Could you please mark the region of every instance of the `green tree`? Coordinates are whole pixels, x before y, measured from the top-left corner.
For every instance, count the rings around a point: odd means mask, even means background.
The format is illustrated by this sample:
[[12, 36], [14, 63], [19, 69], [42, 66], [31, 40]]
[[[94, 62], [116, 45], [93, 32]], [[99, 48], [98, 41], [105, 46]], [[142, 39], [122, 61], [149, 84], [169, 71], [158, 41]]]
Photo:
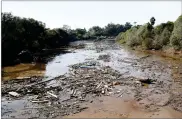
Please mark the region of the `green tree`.
[[67, 32], [61, 29], [55, 29], [51, 30], [45, 28], [45, 24], [41, 22], [31, 18], [22, 18], [15, 16], [14, 16], [10, 13], [2, 13], [2, 61], [3, 65], [9, 64], [13, 64], [14, 61], [18, 58], [18, 54], [24, 50], [28, 51], [32, 53], [41, 52], [42, 49], [47, 48], [55, 48], [60, 47], [64, 45], [66, 45], [71, 41], [69, 36]]
[[103, 29], [101, 27], [97, 26], [93, 26], [93, 27], [88, 30], [90, 31], [88, 31], [90, 36], [99, 36], [103, 35]]
[[154, 25], [156, 20], [155, 19], [153, 16], [150, 20], [151, 25], [153, 26]]

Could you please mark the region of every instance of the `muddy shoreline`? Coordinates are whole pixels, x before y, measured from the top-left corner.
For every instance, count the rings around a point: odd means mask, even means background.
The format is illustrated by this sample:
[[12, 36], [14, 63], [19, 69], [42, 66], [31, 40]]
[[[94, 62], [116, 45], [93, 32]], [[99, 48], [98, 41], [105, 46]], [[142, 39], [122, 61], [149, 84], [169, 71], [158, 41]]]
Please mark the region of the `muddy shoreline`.
[[182, 52], [180, 49], [179, 51], [172, 48], [166, 48], [159, 50], [153, 50], [155, 49], [151, 50], [145, 50], [140, 47], [141, 46], [130, 48], [132, 47], [126, 46], [127, 48], [141, 52], [148, 53], [148, 54], [152, 54], [167, 58], [170, 58], [174, 60], [181, 60], [182, 62]]
[[[162, 117], [170, 112], [170, 114], [165, 117], [172, 118], [180, 118], [182, 111], [182, 102], [181, 98], [182, 80], [181, 82], [182, 74], [182, 66], [181, 62], [171, 60], [161, 59], [160, 57], [149, 54], [140, 54], [136, 56], [137, 52], [128, 52], [113, 41], [100, 41], [96, 42], [90, 42], [83, 48], [83, 52], [79, 50], [67, 56], [71, 56], [79, 54], [88, 55], [89, 57], [83, 57], [87, 60], [84, 60], [79, 63], [73, 63], [68, 66], [68, 70], [65, 74], [54, 77], [45, 78], [45, 76], [36, 76], [22, 79], [2, 80], [2, 118], [49, 118], [70, 117], [74, 118], [81, 117], [87, 117], [88, 114], [93, 115], [90, 117], [116, 117], [128, 118], [137, 117], [145, 117], [149, 118], [156, 117]], [[99, 105], [100, 103], [102, 108], [95, 107], [94, 105]], [[126, 110], [124, 110], [121, 106], [125, 104]], [[93, 57], [90, 57], [93, 54], [86, 54], [88, 53], [94, 53]], [[135, 104], [134, 107], [129, 104]], [[137, 116], [137, 112], [141, 114]], [[98, 113], [93, 113], [94, 110]], [[88, 50], [90, 52], [84, 52]], [[57, 63], [57, 60], [53, 61]], [[59, 63], [55, 64], [59, 66]], [[121, 112], [117, 111], [121, 109]]]

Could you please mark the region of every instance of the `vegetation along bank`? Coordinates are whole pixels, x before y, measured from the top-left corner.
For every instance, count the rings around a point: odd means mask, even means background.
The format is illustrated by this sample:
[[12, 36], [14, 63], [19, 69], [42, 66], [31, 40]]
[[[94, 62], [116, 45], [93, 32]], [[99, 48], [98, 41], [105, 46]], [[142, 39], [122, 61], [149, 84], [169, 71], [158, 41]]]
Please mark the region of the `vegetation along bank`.
[[167, 23], [163, 23], [154, 27], [155, 22], [155, 18], [153, 16], [150, 20], [150, 22], [143, 25], [140, 25], [134, 26], [130, 29], [125, 32], [121, 32], [116, 38], [119, 43], [124, 44], [133, 48], [133, 49], [146, 50], [150, 50], [154, 51], [156, 50], [161, 51], [167, 55], [167, 56], [171, 56], [173, 57], [176, 53], [178, 57], [178, 58], [182, 58], [182, 15], [177, 18], [177, 19], [174, 23], [169, 21]]

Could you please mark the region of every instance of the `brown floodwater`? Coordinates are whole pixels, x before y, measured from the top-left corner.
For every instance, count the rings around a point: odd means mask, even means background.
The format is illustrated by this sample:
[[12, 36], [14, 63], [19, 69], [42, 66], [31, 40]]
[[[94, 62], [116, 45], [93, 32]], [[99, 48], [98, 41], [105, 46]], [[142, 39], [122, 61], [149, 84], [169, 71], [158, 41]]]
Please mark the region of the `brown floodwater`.
[[42, 76], [52, 78], [67, 73], [69, 69], [69, 65], [71, 65], [82, 62], [86, 61], [88, 59], [96, 58], [99, 56], [99, 52], [98, 54], [95, 49], [93, 50], [87, 50], [94, 48], [94, 46], [93, 42], [89, 42], [89, 41], [84, 44], [86, 44], [86, 48], [84, 49], [78, 49], [74, 51], [64, 54], [60, 54], [54, 57], [53, 60], [50, 61], [46, 64], [30, 64], [32, 63], [14, 65], [14, 66], [3, 67], [2, 70], [2, 78], [3, 80], [14, 79], [21, 79], [26, 77], [37, 76]]
[[[67, 53], [58, 55], [51, 60], [51, 61], [46, 64], [19, 64], [14, 66], [4, 67], [2, 69], [3, 73], [2, 74], [2, 78], [3, 80], [14, 79], [20, 79], [26, 77], [37, 76], [54, 77], [65, 74], [69, 71], [69, 65], [71, 65], [82, 62], [92, 60], [97, 60], [98, 56], [103, 54], [107, 54], [111, 56], [110, 62], [104, 62], [100, 60], [98, 61], [103, 65], [109, 66], [119, 71], [122, 73], [127, 72], [125, 76], [145, 77], [150, 78], [153, 74], [158, 75], [159, 73], [166, 74], [165, 77], [171, 77], [171, 73], [172, 75], [175, 79], [181, 74], [179, 65], [180, 66], [182, 61], [180, 60], [175, 60], [172, 58], [163, 56], [162, 53], [153, 53], [137, 51], [132, 50], [125, 47], [120, 47], [111, 45], [114, 43], [102, 43], [98, 45], [96, 45], [92, 42], [86, 41], [88, 42], [84, 42], [86, 47], [82, 49], [78, 49], [72, 52]], [[164, 63], [160, 65], [167, 65], [170, 67], [164, 67], [166, 71], [158, 71], [157, 68], [161, 68], [156, 66], [156, 64], [152, 64], [153, 61], [158, 61]], [[151, 55], [147, 62], [141, 62], [139, 58], [147, 56], [147, 55]], [[96, 51], [99, 49], [105, 49], [100, 52]], [[147, 66], [150, 65], [149, 69]], [[134, 63], [137, 65], [132, 65]]]
[[39, 76], [44, 76], [45, 72], [46, 66], [45, 64], [40, 64], [41, 63], [37, 64], [19, 64], [14, 66], [10, 66], [2, 68], [3, 74], [3, 80], [16, 79], [21, 79], [26, 77]]

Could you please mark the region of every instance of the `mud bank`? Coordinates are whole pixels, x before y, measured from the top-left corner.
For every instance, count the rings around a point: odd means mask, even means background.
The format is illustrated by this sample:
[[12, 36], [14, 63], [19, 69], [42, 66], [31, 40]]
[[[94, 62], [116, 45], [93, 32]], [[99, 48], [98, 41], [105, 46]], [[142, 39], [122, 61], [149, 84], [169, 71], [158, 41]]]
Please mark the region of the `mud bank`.
[[87, 105], [89, 108], [79, 113], [73, 115], [65, 116], [65, 118], [104, 118], [180, 118], [182, 117], [182, 113], [180, 113], [174, 110], [167, 106], [158, 108], [158, 110], [156, 111], [148, 111], [146, 110], [138, 104], [137, 103], [137, 102], [133, 100], [127, 101], [120, 98], [113, 97], [107, 96], [103, 96], [105, 97], [101, 97], [94, 100], [96, 101], [92, 103], [86, 103], [83, 105]]
[[180, 51], [173, 49], [175, 48], [166, 48], [159, 50], [142, 50], [142, 48], [140, 47], [133, 47], [135, 48], [131, 48], [134, 50], [146, 53], [151, 54], [157, 55], [163, 57], [170, 58], [174, 60], [181, 60], [182, 62], [182, 50], [178, 50]]

